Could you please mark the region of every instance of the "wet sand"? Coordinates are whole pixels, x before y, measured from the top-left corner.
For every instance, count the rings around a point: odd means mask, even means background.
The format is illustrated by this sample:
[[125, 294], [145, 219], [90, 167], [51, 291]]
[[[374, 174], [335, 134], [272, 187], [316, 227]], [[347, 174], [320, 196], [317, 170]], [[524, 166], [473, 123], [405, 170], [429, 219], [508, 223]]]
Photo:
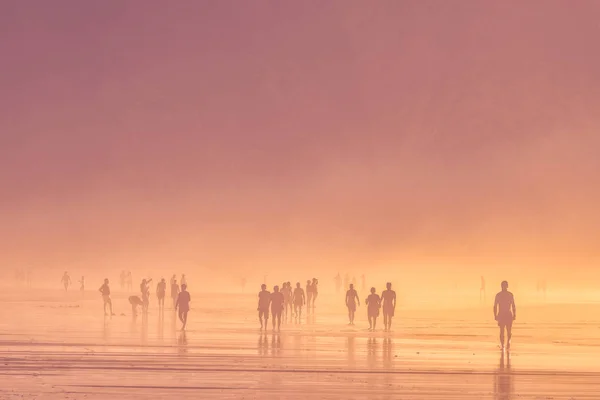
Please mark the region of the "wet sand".
[[343, 308], [322, 297], [314, 314], [298, 323], [284, 324], [280, 333], [260, 332], [254, 310], [255, 295], [227, 295], [199, 296], [192, 292], [193, 303], [188, 330], [184, 334], [169, 305], [162, 316], [157, 310], [154, 298], [148, 317], [133, 319], [124, 293], [112, 295], [116, 317], [102, 317], [102, 301], [96, 293], [86, 293], [84, 299], [79, 292], [37, 291], [35, 293], [3, 294], [0, 315], [0, 399], [141, 399], [176, 397], [180, 399], [214, 398], [269, 399], [480, 399], [600, 399], [600, 321], [587, 316], [600, 315], [598, 305], [558, 305], [520, 308], [511, 352], [505, 356], [497, 349], [496, 331], [489, 306], [458, 310], [399, 310], [392, 333], [368, 332], [364, 307], [358, 310], [356, 327], [347, 327]]

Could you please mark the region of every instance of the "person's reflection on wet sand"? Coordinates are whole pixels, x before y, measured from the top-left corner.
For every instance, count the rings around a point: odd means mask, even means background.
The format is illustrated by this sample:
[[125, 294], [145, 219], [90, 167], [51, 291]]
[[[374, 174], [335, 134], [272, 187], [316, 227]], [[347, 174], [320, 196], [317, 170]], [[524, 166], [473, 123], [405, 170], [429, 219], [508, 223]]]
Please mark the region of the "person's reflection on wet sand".
[[369, 369], [375, 369], [377, 366], [377, 339], [373, 337], [369, 337], [367, 340], [367, 361]]
[[159, 341], [161, 341], [162, 342], [164, 338], [164, 312], [159, 312], [158, 324], [157, 329], [157, 334]]
[[188, 343], [186, 333], [186, 331], [181, 331], [181, 333], [179, 334], [177, 342], [178, 346], [178, 355], [183, 356], [187, 355], [188, 351]]
[[508, 400], [512, 399], [512, 395], [514, 391], [513, 384], [513, 377], [511, 373], [510, 353], [508, 352], [505, 354], [503, 351], [501, 354], [499, 366], [497, 370], [495, 375], [494, 396], [495, 400]]
[[110, 318], [106, 316], [104, 316], [103, 327], [103, 339], [104, 341], [108, 341], [110, 336], [110, 323], [109, 325]]
[[348, 335], [346, 344], [348, 360], [348, 365], [350, 366], [354, 366], [355, 364], [355, 339], [353, 336], [349, 336]]
[[268, 347], [269, 349], [268, 336], [265, 334], [261, 333], [259, 336], [257, 349], [258, 347], [258, 354], [262, 356], [268, 355]]
[[147, 314], [143, 314], [142, 316], [142, 320], [141, 339], [141, 344], [147, 344], [148, 336], [148, 318]]
[[277, 333], [272, 335], [271, 344], [271, 354], [274, 356], [279, 356], [281, 349], [281, 341], [279, 333]]

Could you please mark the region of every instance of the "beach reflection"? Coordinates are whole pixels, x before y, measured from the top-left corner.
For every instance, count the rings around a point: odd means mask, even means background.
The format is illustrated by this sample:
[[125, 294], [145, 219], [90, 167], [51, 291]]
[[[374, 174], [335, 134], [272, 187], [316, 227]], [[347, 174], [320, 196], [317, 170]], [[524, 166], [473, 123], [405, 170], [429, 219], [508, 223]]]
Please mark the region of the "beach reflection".
[[513, 377], [511, 371], [510, 353], [506, 353], [502, 352], [499, 365], [495, 375], [494, 396], [495, 400], [508, 400], [512, 399], [512, 395], [514, 391], [513, 382]]

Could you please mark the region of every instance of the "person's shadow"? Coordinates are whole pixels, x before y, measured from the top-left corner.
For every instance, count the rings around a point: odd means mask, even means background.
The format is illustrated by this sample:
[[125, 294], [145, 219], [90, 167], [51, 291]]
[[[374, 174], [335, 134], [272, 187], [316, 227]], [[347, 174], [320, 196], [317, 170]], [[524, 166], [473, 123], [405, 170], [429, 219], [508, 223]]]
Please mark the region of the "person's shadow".
[[511, 371], [510, 353], [502, 352], [499, 365], [497, 369], [495, 374], [494, 395], [495, 400], [508, 400], [512, 399], [512, 395], [514, 391], [513, 378]]

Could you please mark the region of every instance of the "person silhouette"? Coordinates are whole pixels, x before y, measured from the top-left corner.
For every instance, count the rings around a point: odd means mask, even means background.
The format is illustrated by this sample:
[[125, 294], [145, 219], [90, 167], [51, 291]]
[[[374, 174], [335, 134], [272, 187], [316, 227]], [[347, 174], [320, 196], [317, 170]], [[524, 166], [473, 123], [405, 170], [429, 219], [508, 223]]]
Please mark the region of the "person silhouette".
[[164, 310], [164, 302], [166, 294], [166, 282], [164, 278], [162, 278], [160, 282], [157, 284], [156, 293], [158, 302], [159, 310]]
[[120, 284], [121, 290], [125, 290], [126, 284], [127, 275], [126, 274], [124, 270], [122, 270], [120, 274]]
[[380, 296], [376, 294], [376, 290], [373, 286], [370, 291], [372, 293], [368, 297], [365, 302], [368, 308], [369, 330], [373, 332], [376, 328], [376, 321], [379, 314], [379, 310], [381, 306], [381, 301]]
[[68, 273], [68, 272], [65, 271], [61, 279], [61, 282], [63, 285], [66, 292], [71, 284], [71, 279]]
[[143, 279], [140, 285], [140, 289], [142, 297], [143, 306], [142, 309], [144, 313], [148, 313], [149, 303], [150, 290], [148, 285], [152, 282], [152, 279], [146, 280], [148, 279]]
[[187, 285], [183, 284], [181, 286], [181, 291], [178, 295], [177, 300], [175, 305], [175, 309], [178, 310], [178, 316], [183, 325], [181, 330], [184, 331], [186, 327], [187, 323], [187, 319], [190, 308], [189, 304], [191, 300], [191, 296], [187, 290]]
[[110, 296], [111, 291], [110, 293], [109, 281], [108, 279], [104, 279], [104, 283], [99, 289], [99, 291], [102, 295], [104, 308], [104, 312], [105, 316], [109, 315], [107, 312], [107, 304], [109, 307], [111, 316], [115, 315], [113, 312], [112, 308], [112, 304]]
[[311, 287], [312, 291], [312, 307], [314, 310], [315, 306], [315, 303], [316, 299], [318, 296], [318, 280], [315, 278], [313, 278]]
[[284, 293], [284, 297], [285, 296], [287, 295], [286, 316], [286, 320], [289, 314], [290, 320], [292, 320], [294, 311], [293, 308], [293, 291], [291, 283], [289, 281], [285, 283], [285, 287], [286, 289]]
[[132, 307], [132, 316], [135, 317], [137, 316], [137, 307], [139, 306], [143, 306], [143, 303], [139, 296], [131, 295], [133, 296], [129, 296], [128, 300]]
[[273, 331], [275, 329], [277, 323], [277, 330], [280, 330], [282, 312], [284, 307], [284, 301], [285, 301], [283, 293], [281, 293], [278, 286], [274, 286], [274, 292], [270, 295], [271, 305], [270, 303], [271, 308]]
[[127, 288], [130, 292], [132, 290], [133, 280], [131, 271], [128, 271], [127, 274]]
[[78, 281], [80, 284], [80, 291], [83, 293], [85, 290], [85, 278], [83, 275], [79, 281]]
[[171, 296], [173, 303], [174, 310], [176, 305], [178, 296], [180, 292], [180, 289], [176, 279], [174, 275], [171, 279]]
[[182, 274], [181, 279], [181, 285], [186, 285], [187, 287], [187, 282], [186, 275], [184, 274]]
[[516, 307], [514, 297], [512, 293], [508, 291], [508, 282], [504, 280], [501, 284], [501, 291], [496, 295], [494, 305], [494, 318], [497, 322], [500, 330], [500, 347], [503, 351], [505, 348], [505, 331], [506, 329], [507, 339], [506, 350], [510, 349], [512, 333], [512, 328], [513, 322], [516, 318]]
[[294, 312], [296, 317], [299, 322], [302, 315], [302, 308], [306, 303], [306, 297], [304, 291], [301, 287], [300, 281], [296, 283], [296, 288], [294, 289], [292, 301], [294, 305]]
[[348, 309], [349, 321], [349, 325], [354, 325], [354, 318], [357, 305], [360, 306], [360, 302], [357, 291], [354, 288], [354, 284], [350, 284], [349, 289], [346, 293], [345, 304]]
[[383, 291], [381, 297], [383, 312], [385, 331], [391, 331], [392, 318], [394, 317], [396, 304], [396, 293], [391, 289], [392, 285], [389, 281], [386, 285], [386, 290]]
[[[267, 328], [267, 324], [269, 316], [269, 307], [271, 300], [271, 296], [270, 292], [266, 290], [267, 288], [266, 284], [261, 284], [261, 290], [258, 294], [258, 306], [257, 308], [259, 319], [261, 326], [261, 331], [264, 327], [265, 331]], [[264, 318], [264, 324], [262, 323]]]
[[307, 307], [308, 312], [310, 312], [313, 296], [312, 284], [311, 280], [307, 280], [306, 287]]

